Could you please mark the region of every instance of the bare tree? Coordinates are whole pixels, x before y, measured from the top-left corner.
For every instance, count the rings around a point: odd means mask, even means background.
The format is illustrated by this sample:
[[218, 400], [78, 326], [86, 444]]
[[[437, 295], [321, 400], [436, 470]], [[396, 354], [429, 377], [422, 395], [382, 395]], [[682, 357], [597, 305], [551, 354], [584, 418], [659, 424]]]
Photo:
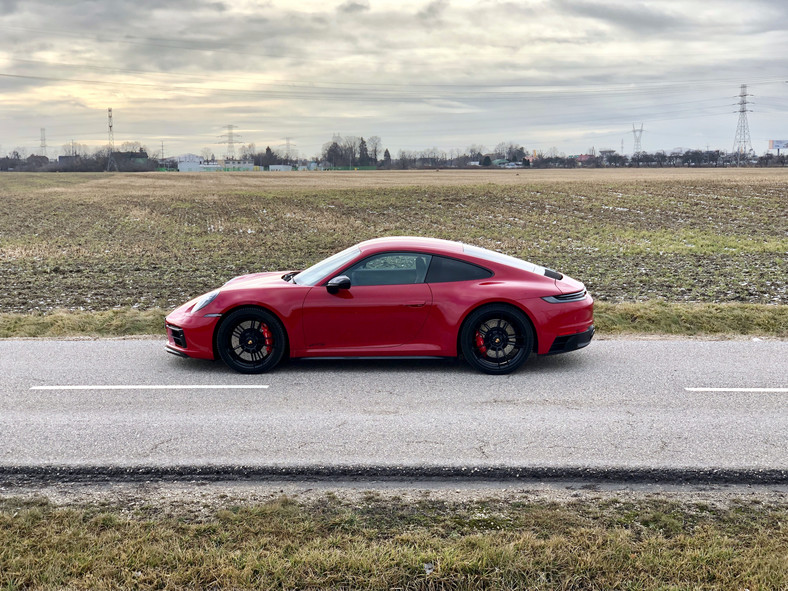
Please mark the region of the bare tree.
[[472, 144], [467, 148], [467, 152], [469, 156], [472, 160], [481, 160], [483, 157], [486, 150], [485, 146], [478, 144]]
[[71, 142], [62, 146], [62, 151], [63, 155], [70, 156], [76, 156], [84, 158], [88, 157], [90, 155], [91, 151], [89, 146], [81, 143]]
[[251, 142], [241, 146], [240, 153], [240, 158], [243, 160], [253, 160], [256, 153], [257, 152], [255, 142]]
[[143, 151], [148, 152], [147, 147], [142, 145], [139, 141], [127, 141], [120, 144], [119, 151], [122, 152], [136, 152]]
[[348, 161], [348, 166], [352, 167], [358, 159], [358, 154], [360, 141], [358, 137], [354, 136], [347, 136], [343, 138], [342, 146]]
[[378, 155], [381, 145], [382, 141], [379, 136], [370, 136], [367, 140], [367, 145], [369, 157], [373, 164], [377, 164], [378, 160]]

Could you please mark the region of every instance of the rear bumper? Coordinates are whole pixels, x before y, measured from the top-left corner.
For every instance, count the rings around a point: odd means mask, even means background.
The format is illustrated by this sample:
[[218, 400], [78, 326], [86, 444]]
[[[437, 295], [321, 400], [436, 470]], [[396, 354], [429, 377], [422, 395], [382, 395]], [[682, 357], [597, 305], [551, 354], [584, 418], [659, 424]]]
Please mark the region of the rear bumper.
[[592, 324], [586, 331], [579, 333], [568, 335], [558, 336], [553, 342], [547, 354], [549, 355], [573, 351], [587, 346], [591, 341], [595, 333], [595, 328]]

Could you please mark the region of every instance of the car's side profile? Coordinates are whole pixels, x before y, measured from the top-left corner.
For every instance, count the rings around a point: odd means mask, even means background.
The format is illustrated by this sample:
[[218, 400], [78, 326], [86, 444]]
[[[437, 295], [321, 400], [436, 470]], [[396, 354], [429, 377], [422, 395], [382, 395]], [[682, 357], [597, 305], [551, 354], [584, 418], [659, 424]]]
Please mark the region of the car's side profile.
[[169, 352], [182, 356], [209, 359], [221, 358], [229, 367], [244, 373], [268, 372], [285, 357], [463, 356], [473, 367], [490, 374], [509, 373], [522, 365], [533, 351], [541, 355], [575, 350], [588, 344], [593, 336], [593, 301], [582, 283], [545, 268], [489, 250], [449, 241], [425, 238], [393, 237], [368, 240], [338, 253], [301, 272], [258, 273], [234, 278], [219, 289], [192, 300], [172, 312], [166, 319]]

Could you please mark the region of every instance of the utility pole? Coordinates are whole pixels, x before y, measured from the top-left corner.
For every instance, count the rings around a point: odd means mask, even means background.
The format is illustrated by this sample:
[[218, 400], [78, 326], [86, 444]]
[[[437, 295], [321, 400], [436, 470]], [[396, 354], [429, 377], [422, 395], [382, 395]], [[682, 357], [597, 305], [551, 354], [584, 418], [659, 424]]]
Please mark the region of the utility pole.
[[743, 84], [740, 86], [739, 103], [739, 116], [733, 150], [736, 154], [736, 160], [737, 166], [741, 165], [742, 157], [746, 158], [753, 152], [750, 135], [747, 117], [747, 112], [752, 112], [747, 108], [748, 104], [747, 96], [753, 96], [747, 93], [747, 85]]
[[107, 171], [114, 169], [116, 172], [119, 171], [118, 166], [114, 158], [114, 142], [113, 119], [113, 115], [112, 108], [108, 108], [108, 136], [109, 152], [106, 170]]

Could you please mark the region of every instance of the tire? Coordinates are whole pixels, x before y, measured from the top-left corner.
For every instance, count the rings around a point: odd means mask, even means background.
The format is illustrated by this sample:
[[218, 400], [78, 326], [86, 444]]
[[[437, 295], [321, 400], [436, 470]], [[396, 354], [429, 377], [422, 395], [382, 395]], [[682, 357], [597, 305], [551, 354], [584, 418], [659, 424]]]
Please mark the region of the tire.
[[513, 372], [525, 363], [532, 351], [534, 340], [533, 330], [529, 321], [523, 312], [511, 306], [503, 304], [492, 304], [480, 308], [472, 312], [464, 322], [460, 332], [460, 344], [463, 357], [473, 368], [488, 374], [499, 375]]
[[281, 360], [288, 346], [286, 333], [280, 321], [272, 314], [262, 309], [254, 307], [244, 307], [233, 311], [224, 318], [217, 332], [216, 345], [220, 357], [229, 367], [241, 373], [252, 374], [267, 372], [275, 367]]

